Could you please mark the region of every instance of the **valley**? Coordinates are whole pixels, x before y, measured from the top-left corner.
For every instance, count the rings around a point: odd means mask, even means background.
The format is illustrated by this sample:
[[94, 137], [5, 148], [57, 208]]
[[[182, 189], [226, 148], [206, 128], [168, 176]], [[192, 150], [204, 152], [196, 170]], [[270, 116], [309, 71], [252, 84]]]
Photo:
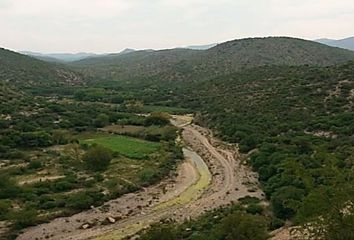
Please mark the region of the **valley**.
[[[220, 206], [226, 206], [247, 196], [262, 198], [263, 194], [258, 185], [256, 174], [242, 163], [242, 157], [234, 146], [225, 144], [212, 137], [210, 130], [184, 122], [178, 116], [174, 116], [183, 128], [182, 136], [183, 142], [186, 146], [183, 151], [186, 159], [179, 167], [175, 178], [166, 180], [156, 186], [148, 187], [141, 192], [133, 193], [107, 203], [100, 207], [66, 218], [59, 218], [50, 223], [31, 228], [17, 239], [45, 239], [49, 237], [53, 239], [95, 239], [121, 239], [134, 234], [153, 223], [165, 219], [180, 221], [198, 216], [204, 212], [209, 211]], [[108, 217], [118, 220], [117, 222], [104, 224]], [[82, 228], [87, 224], [87, 229]]]
[[0, 238], [8, 240], [47, 239], [78, 239], [201, 240], [249, 239], [254, 240], [276, 239], [295, 239], [352, 240], [354, 235], [353, 189], [354, 179], [354, 52], [310, 41], [286, 37], [269, 37], [232, 40], [203, 50], [184, 49], [142, 50], [83, 58], [77, 61], [57, 62], [41, 60], [0, 48]]

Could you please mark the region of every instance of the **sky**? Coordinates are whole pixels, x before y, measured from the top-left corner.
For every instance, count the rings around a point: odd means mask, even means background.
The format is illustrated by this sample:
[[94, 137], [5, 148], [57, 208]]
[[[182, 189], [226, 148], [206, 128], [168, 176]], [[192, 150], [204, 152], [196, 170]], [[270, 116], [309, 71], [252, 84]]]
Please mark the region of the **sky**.
[[48, 53], [59, 52], [93, 52], [97, 53], [118, 52], [125, 48], [144, 49], [158, 49], [215, 43], [219, 43], [228, 40], [250, 37], [277, 36], [286, 36], [297, 37], [306, 39], [331, 38], [337, 39], [354, 36], [354, 0], [348, 0], [180, 0], [0, 0], [0, 46], [6, 48], [18, 51], [24, 50]]

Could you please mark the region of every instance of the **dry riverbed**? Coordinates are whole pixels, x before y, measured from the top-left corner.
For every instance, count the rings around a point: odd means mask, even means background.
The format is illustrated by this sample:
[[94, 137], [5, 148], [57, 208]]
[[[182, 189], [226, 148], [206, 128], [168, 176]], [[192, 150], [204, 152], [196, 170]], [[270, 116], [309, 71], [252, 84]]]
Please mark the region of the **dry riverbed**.
[[206, 211], [235, 202], [240, 198], [247, 196], [254, 196], [263, 199], [263, 192], [258, 188], [257, 175], [246, 166], [242, 164], [243, 157], [239, 154], [235, 146], [225, 144], [214, 138], [209, 130], [190, 123], [191, 118], [187, 116], [174, 116], [173, 123], [183, 129], [182, 138], [186, 146], [184, 150], [185, 160], [178, 168], [176, 176], [166, 180], [157, 185], [149, 187], [139, 192], [125, 195], [118, 199], [110, 201], [102, 206], [68, 217], [55, 219], [49, 223], [26, 229], [23, 234], [18, 237], [19, 240], [36, 239], [70, 239], [74, 240], [85, 239], [121, 239], [135, 234], [152, 223], [165, 219], [180, 221], [198, 216]]

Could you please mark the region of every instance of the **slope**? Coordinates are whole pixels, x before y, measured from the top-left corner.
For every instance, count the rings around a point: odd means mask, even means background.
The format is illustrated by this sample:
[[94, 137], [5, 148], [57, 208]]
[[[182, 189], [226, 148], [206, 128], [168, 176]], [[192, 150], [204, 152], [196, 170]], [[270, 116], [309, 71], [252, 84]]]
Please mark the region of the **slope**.
[[290, 219], [299, 224], [315, 220], [320, 216], [333, 228], [332, 232], [340, 231], [344, 232], [353, 229], [353, 222], [348, 223], [348, 227], [330, 221], [345, 221], [353, 212], [344, 215], [337, 209], [344, 209], [354, 196], [353, 187], [353, 179], [354, 156], [353, 151], [354, 113], [353, 109], [354, 97], [354, 62], [344, 65], [328, 67], [312, 67], [306, 66], [296, 67], [274, 66], [262, 67], [227, 75], [199, 84], [184, 85], [183, 88], [172, 88], [167, 90], [173, 91], [176, 101], [200, 111], [197, 122], [211, 127], [218, 130], [220, 136], [230, 142], [238, 143], [242, 151], [250, 154], [250, 163], [259, 174], [265, 193], [272, 203], [272, 207], [276, 216], [283, 219]]
[[325, 66], [346, 62], [354, 59], [354, 53], [346, 50], [330, 47], [314, 42], [297, 39], [281, 37], [272, 37], [270, 38], [260, 38], [236, 40], [220, 44], [208, 50], [175, 49], [156, 51], [138, 51], [128, 54], [115, 56], [113, 55], [102, 57], [87, 59], [73, 63], [78, 68], [85, 72], [86, 75], [98, 80], [114, 80], [134, 82], [144, 82], [148, 81], [157, 83], [174, 81], [178, 80], [183, 81], [198, 81], [212, 77], [238, 71], [247, 68], [268, 65], [291, 65], [295, 66], [307, 64]]
[[46, 86], [71, 85], [81, 83], [82, 79], [80, 75], [60, 65], [48, 63], [27, 56], [8, 50], [0, 48], [0, 81], [11, 85], [21, 87], [42, 86]]

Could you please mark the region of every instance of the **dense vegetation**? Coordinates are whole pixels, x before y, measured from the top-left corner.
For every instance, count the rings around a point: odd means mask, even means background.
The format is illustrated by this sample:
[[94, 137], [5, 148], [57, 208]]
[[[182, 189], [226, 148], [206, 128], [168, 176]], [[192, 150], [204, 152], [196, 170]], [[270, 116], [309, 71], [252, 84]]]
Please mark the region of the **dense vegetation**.
[[[181, 150], [175, 143], [177, 129], [165, 122], [165, 118], [146, 118], [129, 112], [129, 107], [103, 103], [81, 102], [70, 99], [63, 99], [59, 97], [49, 97], [35, 96], [1, 84], [0, 97], [2, 101], [0, 108], [0, 212], [0, 221], [11, 222], [7, 237], [15, 236], [19, 229], [51, 219], [59, 216], [68, 215], [99, 205], [110, 199], [118, 197], [125, 193], [135, 191], [142, 187], [155, 183], [170, 173], [174, 168], [177, 162], [182, 156]], [[115, 134], [111, 131], [106, 131], [106, 128], [110, 129], [121, 128], [125, 130]], [[156, 113], [151, 116], [165, 116], [160, 113]], [[130, 131], [136, 127], [140, 131]]]
[[12, 85], [24, 87], [37, 86], [49, 86], [68, 85], [72, 85], [82, 83], [82, 78], [79, 74], [59, 65], [55, 65], [51, 64], [23, 55], [4, 49], [0, 48], [0, 82], [4, 83], [5, 82]]
[[[220, 136], [229, 142], [239, 143], [241, 151], [246, 153], [250, 150], [250, 163], [259, 174], [264, 190], [272, 205], [274, 213], [277, 217], [284, 219], [291, 219], [299, 224], [315, 220], [320, 216], [326, 216], [328, 220], [334, 220], [330, 216], [338, 216], [337, 221], [342, 222], [349, 216], [339, 214], [340, 209], [344, 209], [353, 204], [354, 164], [353, 138], [354, 128], [353, 94], [354, 84], [354, 64], [350, 63], [345, 65], [333, 67], [289, 67], [285, 66], [260, 68], [224, 76], [198, 85], [198, 92], [187, 89], [173, 91], [183, 93], [176, 99], [181, 99], [187, 105], [201, 111], [196, 121], [218, 130]], [[353, 236], [353, 223], [352, 219], [348, 228], [342, 227], [342, 231]], [[195, 89], [197, 85], [192, 85], [189, 89]]]
[[269, 236], [267, 232], [269, 227], [271, 229], [278, 226], [274, 225], [272, 226], [267, 223], [275, 222], [277, 220], [265, 215], [266, 209], [261, 207], [258, 199], [248, 197], [248, 198], [241, 199], [240, 204], [229, 207], [217, 209], [207, 213], [194, 220], [184, 222], [183, 224], [179, 224], [167, 221], [154, 225], [142, 233], [139, 239], [144, 240], [226, 240], [263, 240], [268, 239]]
[[[238, 144], [242, 152], [249, 155], [249, 164], [257, 171], [264, 190], [271, 204], [272, 218], [254, 204], [250, 210], [237, 206], [231, 210], [224, 210], [216, 219], [212, 213], [190, 223], [156, 226], [142, 239], [149, 239], [166, 234], [167, 239], [232, 239], [245, 233], [245, 239], [250, 239], [246, 232], [259, 232], [259, 239], [265, 239], [264, 231], [279, 227], [284, 220], [290, 220], [296, 225], [320, 223], [319, 227], [306, 230], [327, 230], [316, 233], [326, 239], [353, 239], [354, 165], [354, 110], [354, 63], [338, 65], [354, 58], [354, 53], [303, 40], [286, 38], [266, 38], [230, 41], [205, 51], [179, 49], [159, 51], [141, 51], [120, 55], [88, 59], [75, 63], [73, 67], [86, 77], [84, 87], [80, 75], [65, 67], [46, 63], [5, 50], [0, 49], [0, 220], [13, 220], [13, 229], [19, 229], [50, 218], [79, 211], [155, 182], [167, 175], [181, 156], [181, 150], [175, 146], [176, 129], [169, 125], [165, 114], [157, 113], [147, 118], [134, 114], [157, 111], [184, 113], [192, 109], [196, 114], [196, 122], [214, 129], [224, 140]], [[103, 168], [92, 169], [91, 158], [99, 148], [103, 152], [102, 146], [110, 149]], [[49, 174], [58, 178], [43, 181]], [[134, 185], [129, 184], [121, 178], [129, 179]], [[184, 231], [189, 227], [194, 231]]]
[[121, 55], [112, 55], [101, 57], [87, 59], [74, 63], [77, 68], [83, 71], [85, 75], [95, 80], [119, 81], [119, 83], [132, 83], [136, 82], [140, 84], [153, 83], [160, 86], [166, 82], [183, 81], [191, 82], [192, 81], [199, 82], [204, 79], [209, 79], [213, 76], [223, 75], [244, 69], [258, 66], [271, 65], [331, 65], [345, 62], [354, 59], [354, 53], [350, 51], [337, 48], [333, 48], [313, 42], [299, 39], [287, 38], [275, 38], [260, 38], [236, 40], [220, 44], [208, 50], [202, 51], [186, 49], [176, 49], [156, 51], [147, 50]]

